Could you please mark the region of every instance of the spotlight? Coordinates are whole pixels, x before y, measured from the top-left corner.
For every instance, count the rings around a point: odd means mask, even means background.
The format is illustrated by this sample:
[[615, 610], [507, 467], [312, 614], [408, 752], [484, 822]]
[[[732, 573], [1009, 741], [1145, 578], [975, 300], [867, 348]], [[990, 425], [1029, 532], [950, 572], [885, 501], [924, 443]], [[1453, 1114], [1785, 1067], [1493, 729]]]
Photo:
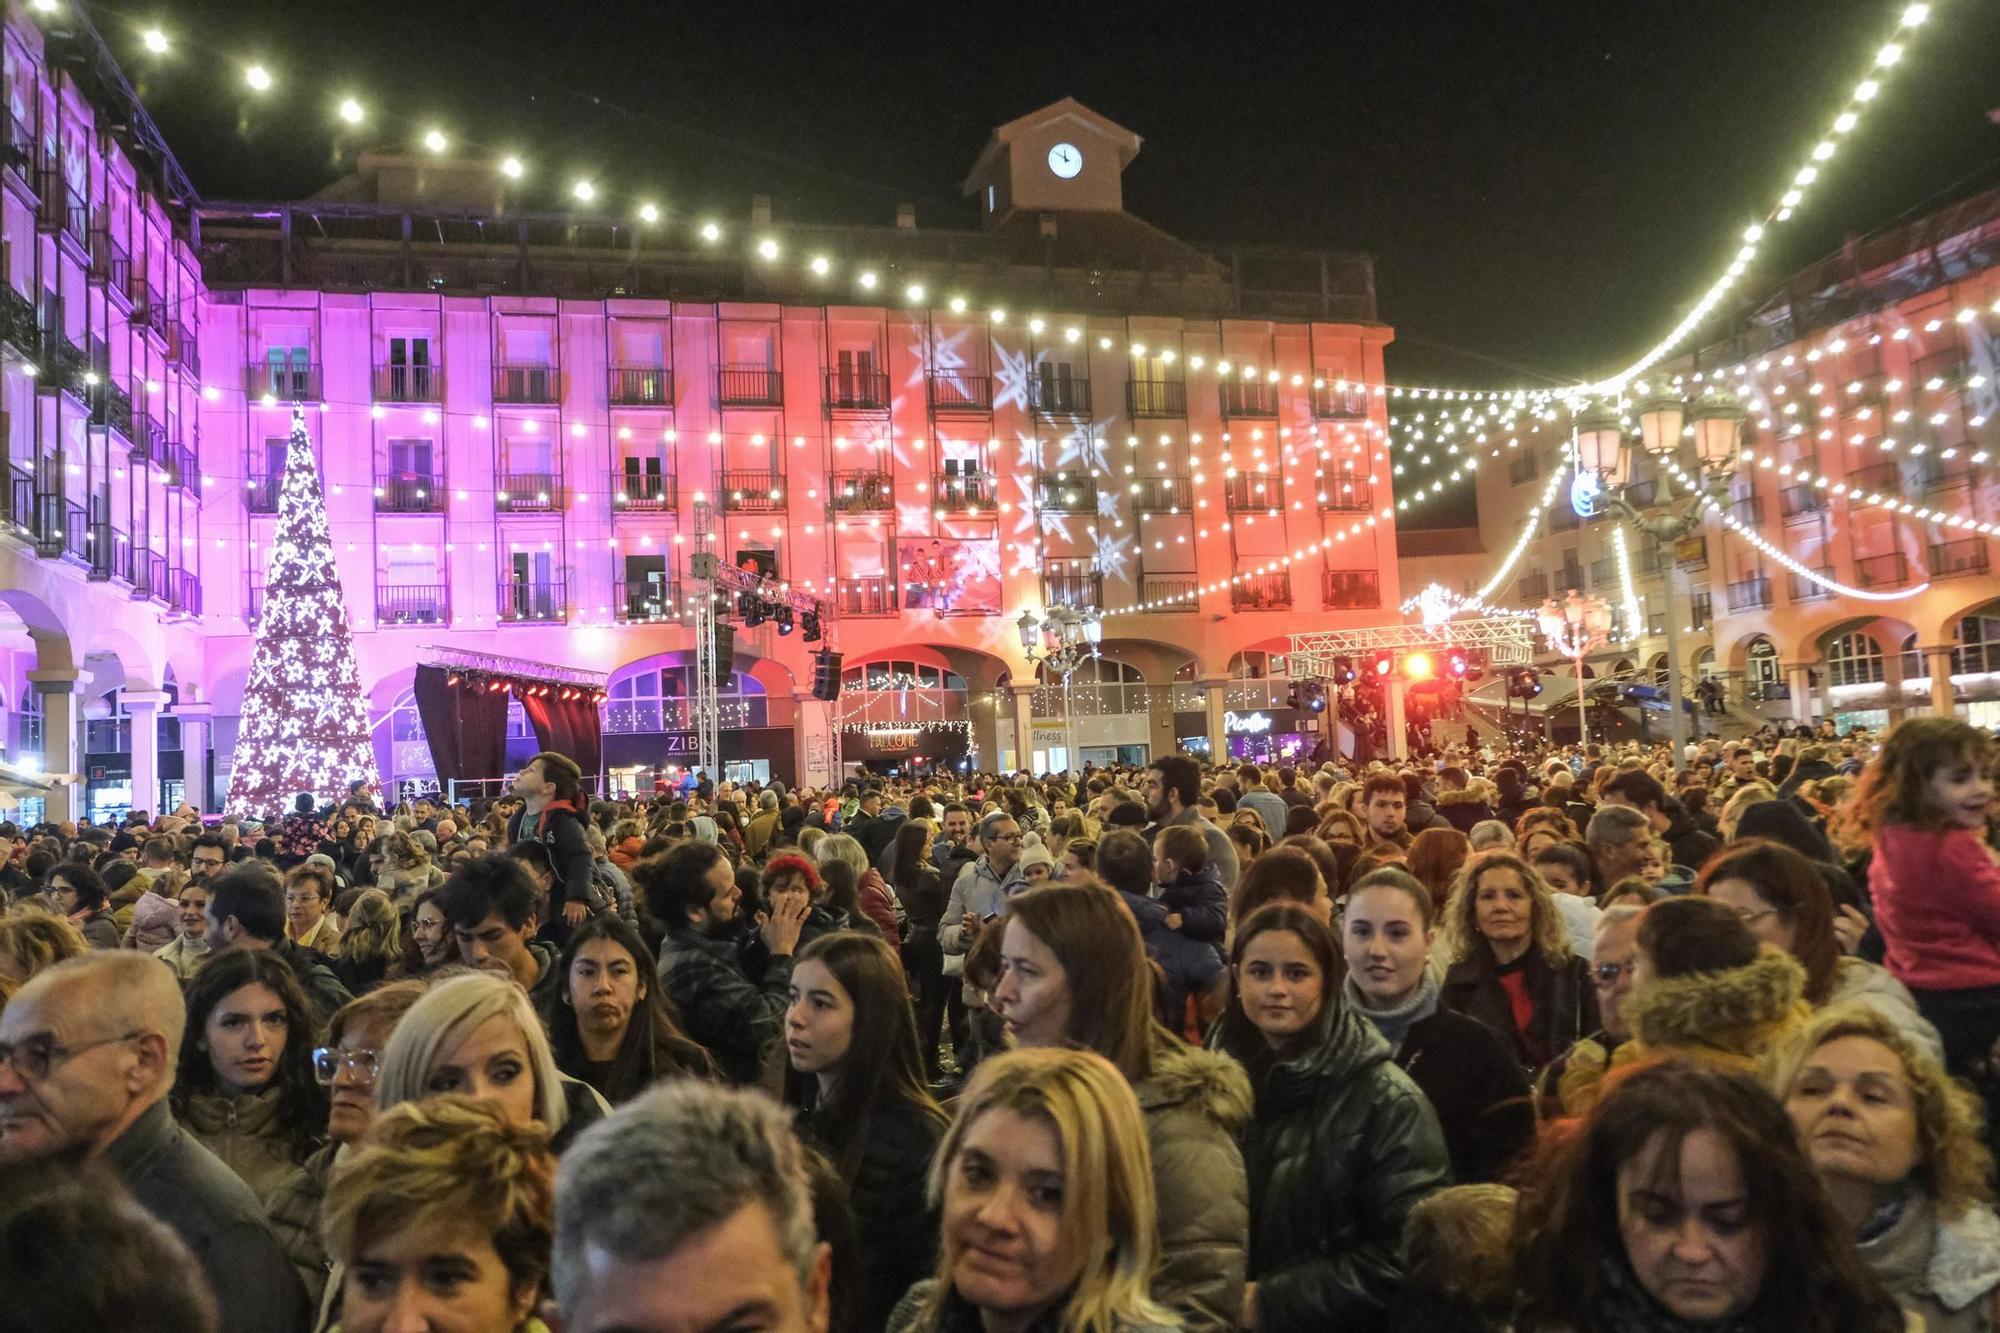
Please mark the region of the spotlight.
[[800, 626], [803, 642], [807, 644], [819, 643], [823, 640], [824, 634], [820, 614], [816, 611], [805, 611], [800, 614]]
[[446, 682], [449, 687], [458, 687], [463, 681], [461, 673], [455, 671], [448, 673]]
[[1429, 654], [1420, 651], [1408, 654], [1403, 660], [1402, 673], [1405, 679], [1412, 682], [1428, 681], [1434, 677], [1435, 665]]
[[780, 636], [788, 636], [794, 631], [794, 611], [789, 605], [780, 605], [777, 609], [775, 619]]
[[1373, 655], [1370, 661], [1371, 668], [1376, 678], [1385, 679], [1392, 674], [1395, 668], [1395, 661], [1393, 655], [1386, 651], [1379, 651]]
[[1352, 660], [1346, 657], [1335, 658], [1332, 680], [1336, 686], [1343, 686], [1353, 683], [1357, 676]]
[[1453, 650], [1446, 657], [1446, 672], [1452, 679], [1462, 680], [1467, 676], [1470, 665], [1468, 657], [1463, 651]]
[[770, 616], [770, 606], [752, 595], [743, 616], [745, 628], [756, 628], [766, 622]]

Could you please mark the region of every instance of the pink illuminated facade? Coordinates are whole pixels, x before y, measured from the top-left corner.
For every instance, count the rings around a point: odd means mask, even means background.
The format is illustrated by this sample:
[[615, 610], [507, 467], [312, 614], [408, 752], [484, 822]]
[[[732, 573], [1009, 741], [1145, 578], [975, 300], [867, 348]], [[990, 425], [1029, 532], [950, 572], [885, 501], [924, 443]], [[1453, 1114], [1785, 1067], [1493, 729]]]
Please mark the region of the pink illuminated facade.
[[[814, 651], [776, 625], [738, 626], [722, 718], [728, 771], [815, 782], [854, 762], [1037, 767], [1256, 743], [1301, 749], [1272, 657], [1298, 629], [1393, 621], [1400, 589], [1383, 446], [1382, 347], [1369, 261], [1345, 254], [1195, 250], [1124, 212], [1119, 182], [1139, 138], [1067, 100], [998, 129], [964, 183], [983, 216], [979, 229], [826, 227], [774, 219], [761, 202], [711, 243], [691, 229], [512, 211], [488, 163], [421, 164], [381, 155], [313, 201], [265, 208], [196, 204], [157, 136], [104, 133], [99, 120], [146, 125], [102, 54], [52, 75], [36, 25], [7, 26], [6, 538], [0, 542], [8, 750], [87, 777], [80, 794], [98, 812], [189, 797], [213, 807], [229, 765], [292, 403], [306, 405], [385, 780], [421, 786], [431, 769], [409, 690], [419, 652], [441, 644], [605, 672], [608, 781], [635, 786], [691, 758], [687, 557], [704, 514], [722, 555], [828, 600], [849, 688], [831, 704], [810, 698]], [[1070, 679], [1068, 708], [1023, 651], [1018, 618], [1057, 605], [1105, 612], [1103, 656]]]

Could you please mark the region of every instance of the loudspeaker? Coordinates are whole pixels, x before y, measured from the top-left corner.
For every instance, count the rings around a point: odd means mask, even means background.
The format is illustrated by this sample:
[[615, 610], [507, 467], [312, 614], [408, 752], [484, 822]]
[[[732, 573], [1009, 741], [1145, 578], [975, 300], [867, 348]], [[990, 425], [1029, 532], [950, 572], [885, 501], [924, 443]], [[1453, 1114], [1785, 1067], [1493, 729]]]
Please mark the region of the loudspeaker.
[[715, 623], [715, 659], [718, 676], [726, 680], [732, 669], [735, 627], [726, 621], [718, 619]]
[[815, 655], [814, 675], [812, 689], [812, 694], [815, 699], [823, 701], [833, 701], [841, 690], [842, 654], [827, 651], [823, 651]]

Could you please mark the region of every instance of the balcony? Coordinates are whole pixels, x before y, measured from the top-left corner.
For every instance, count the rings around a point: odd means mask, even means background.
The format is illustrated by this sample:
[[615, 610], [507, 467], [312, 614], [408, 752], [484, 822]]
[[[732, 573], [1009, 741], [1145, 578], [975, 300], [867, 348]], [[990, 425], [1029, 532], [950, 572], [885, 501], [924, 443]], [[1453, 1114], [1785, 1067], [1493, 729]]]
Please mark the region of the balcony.
[[1324, 572], [1323, 602], [1326, 609], [1333, 610], [1373, 609], [1381, 607], [1379, 570], [1349, 570], [1329, 569]]
[[282, 484], [282, 473], [275, 474], [254, 468], [245, 475], [244, 500], [246, 512], [255, 515], [274, 515], [278, 512], [279, 496]]
[[1945, 458], [1936, 454], [1924, 457], [1922, 472], [1924, 485], [1927, 490], [1941, 490], [1971, 484], [1973, 468], [1970, 462], [1963, 458]]
[[836, 605], [840, 615], [858, 617], [885, 617], [897, 614], [898, 609], [893, 582], [885, 576], [838, 579], [836, 589]]
[[1568, 590], [1572, 589], [1580, 591], [1586, 587], [1584, 569], [1581, 564], [1565, 564], [1556, 570], [1556, 586], [1561, 589]]
[[37, 217], [39, 230], [48, 233], [62, 233], [81, 247], [88, 244], [89, 217], [87, 201], [73, 195], [62, 173], [55, 166], [44, 166], [38, 173], [39, 204]]
[[828, 505], [830, 511], [838, 513], [876, 513], [893, 512], [895, 508], [893, 476], [888, 472], [866, 471], [834, 471], [829, 478]]
[[718, 406], [728, 408], [775, 408], [783, 405], [783, 372], [760, 364], [724, 364], [718, 367], [716, 397]]
[[1521, 577], [1517, 582], [1518, 595], [1521, 600], [1530, 600], [1539, 601], [1549, 596], [1549, 581], [1545, 573], [1536, 573]]
[[1900, 465], [1894, 460], [1883, 460], [1854, 469], [1847, 474], [1845, 481], [1850, 491], [1897, 493], [1901, 487], [1901, 476]]
[[611, 367], [608, 373], [608, 401], [612, 406], [670, 408], [674, 403], [674, 376], [672, 370], [661, 367], [620, 365]]
[[1282, 509], [1284, 502], [1284, 484], [1281, 474], [1240, 473], [1225, 479], [1225, 500], [1228, 513], [1260, 513]]
[[992, 474], [968, 470], [939, 474], [934, 477], [934, 508], [950, 513], [989, 512], [996, 508], [995, 479]]
[[560, 375], [554, 367], [546, 364], [503, 364], [495, 364], [493, 371], [493, 401], [498, 404], [523, 405], [554, 405], [560, 400]]
[[683, 597], [681, 585], [655, 580], [614, 583], [615, 610], [618, 621], [632, 623], [675, 621], [681, 618]]
[[253, 581], [258, 575], [247, 575], [246, 580], [244, 607], [244, 619], [247, 624], [255, 626], [261, 618], [265, 602], [265, 590], [263, 584]]
[[1732, 613], [1769, 608], [1773, 605], [1772, 587], [1769, 575], [1761, 573], [1727, 585], [1727, 602]]
[[1736, 498], [1731, 504], [1731, 513], [1738, 522], [1753, 527], [1762, 525], [1765, 520], [1765, 509], [1762, 497], [1754, 495], [1747, 495]]
[[1780, 506], [1783, 519], [1788, 520], [1816, 515], [1824, 511], [1826, 507], [1826, 495], [1815, 486], [1808, 483], [1800, 483], [1781, 488], [1780, 494]]
[[677, 509], [677, 488], [674, 476], [656, 471], [615, 470], [610, 473], [609, 484], [615, 509], [627, 512], [671, 511]]
[[1588, 568], [1590, 587], [1600, 590], [1611, 586], [1616, 578], [1616, 563], [1614, 557], [1607, 556], [1593, 561]]
[[1963, 350], [1954, 345], [1912, 362], [1910, 379], [1920, 393], [1935, 395], [1953, 392], [1963, 387], [1968, 379], [1968, 362]]
[[537, 472], [520, 473], [503, 471], [496, 478], [496, 502], [510, 512], [520, 512], [559, 509], [562, 503], [562, 477], [560, 473]]
[[1291, 584], [1289, 571], [1280, 571], [1242, 575], [1240, 580], [1231, 584], [1232, 609], [1238, 611], [1288, 610], [1292, 604]]
[[[201, 374], [199, 344], [192, 329], [184, 321], [168, 319], [163, 334], [166, 344], [167, 358], [170, 364], [177, 365], [197, 376]], [[317, 392], [317, 378], [312, 382]]]
[[269, 399], [275, 402], [319, 402], [323, 400], [322, 367], [317, 364], [276, 365], [267, 363], [248, 366], [245, 382], [247, 395], [253, 399]]
[[834, 369], [824, 372], [825, 404], [828, 412], [881, 412], [889, 410], [891, 400], [889, 376], [886, 372], [856, 369]]
[[162, 466], [169, 483], [179, 488], [190, 495], [198, 495], [202, 484], [197, 452], [182, 445], [174, 444], [168, 450], [168, 455]]
[[409, 472], [398, 472], [377, 477], [374, 493], [376, 511], [382, 513], [437, 513], [444, 511], [446, 495], [443, 479], [440, 475]]
[[5, 117], [4, 140], [0, 140], [0, 162], [20, 173], [24, 181], [32, 187], [36, 182], [33, 169], [36, 156], [36, 140], [31, 125], [20, 117], [9, 114]]
[[1353, 385], [1340, 386], [1332, 383], [1322, 383], [1314, 388], [1312, 395], [1312, 409], [1315, 417], [1322, 420], [1364, 420], [1369, 414], [1369, 394], [1365, 386]]
[[1966, 538], [1931, 544], [1928, 549], [1928, 565], [1931, 576], [1941, 578], [1989, 572], [1989, 561], [1985, 541], [1980, 538]]
[[[1801, 604], [1829, 600], [1834, 596], [1833, 590], [1796, 572], [1789, 572], [1788, 577], [1788, 595], [1791, 602]], [[1833, 579], [1835, 570], [1830, 566], [1821, 566], [1816, 571], [1823, 579]]]
[[993, 405], [993, 381], [991, 376], [966, 374], [954, 372], [932, 372], [927, 378], [928, 406], [933, 413], [982, 415], [991, 414]]
[[437, 403], [443, 401], [443, 378], [441, 368], [427, 365], [399, 364], [375, 365], [373, 372], [373, 399], [379, 403], [406, 404]]
[[1092, 387], [1088, 378], [1076, 378], [1068, 366], [1064, 366], [1060, 373], [1046, 366], [1036, 368], [1033, 381], [1033, 410], [1040, 415], [1086, 416], [1092, 412]]
[[1039, 509], [1049, 512], [1087, 514], [1096, 514], [1098, 503], [1095, 479], [1084, 473], [1063, 472], [1039, 474], [1037, 478], [1037, 504]]
[[444, 625], [448, 620], [448, 588], [442, 584], [383, 584], [376, 588], [376, 612], [378, 627]]
[[132, 308], [130, 320], [133, 326], [148, 329], [164, 340], [169, 326], [169, 318], [166, 297], [152, 287], [143, 277], [134, 276], [129, 287]]
[[1042, 576], [1042, 599], [1046, 607], [1065, 606], [1075, 610], [1101, 609], [1103, 602], [1103, 577], [1088, 560], [1061, 560], [1046, 562]]
[[1907, 584], [1909, 580], [1909, 563], [1906, 555], [1899, 551], [1879, 555], [1856, 558], [1854, 565], [1856, 585], [1864, 588], [1895, 587]]
[[1137, 478], [1131, 483], [1132, 506], [1135, 514], [1188, 513], [1193, 509], [1191, 479], [1185, 476], [1153, 476]]
[[772, 470], [734, 469], [721, 473], [721, 501], [724, 510], [734, 512], [772, 512], [784, 509], [784, 493], [781, 476]]
[[565, 620], [567, 612], [565, 582], [562, 578], [546, 581], [529, 581], [501, 580], [497, 587], [496, 605], [499, 619], [503, 622], [530, 623], [557, 623]]
[[108, 379], [100, 378], [98, 383], [87, 387], [87, 397], [90, 407], [89, 424], [93, 427], [114, 429], [129, 443], [138, 439], [134, 431], [133, 419], [134, 411], [132, 398], [127, 392]]
[[1274, 419], [1278, 414], [1278, 390], [1276, 385], [1253, 380], [1226, 381], [1219, 386], [1220, 411], [1223, 419]]
[[1193, 612], [1199, 609], [1197, 591], [1199, 584], [1194, 571], [1153, 573], [1142, 569], [1139, 577], [1138, 592], [1140, 600], [1156, 611], [1169, 612]]
[[1324, 513], [1366, 514], [1374, 510], [1372, 477], [1343, 472], [1321, 478], [1319, 508]]
[[166, 556], [156, 552], [135, 553], [132, 600], [156, 600], [164, 603], [170, 601], [174, 594], [175, 574]]
[[1126, 396], [1128, 415], [1134, 419], [1153, 418], [1181, 418], [1187, 415], [1186, 382], [1175, 380], [1134, 380], [1127, 383]]
[[127, 299], [131, 276], [131, 261], [129, 252], [110, 235], [108, 228], [100, 226], [91, 228], [89, 235], [91, 281]]

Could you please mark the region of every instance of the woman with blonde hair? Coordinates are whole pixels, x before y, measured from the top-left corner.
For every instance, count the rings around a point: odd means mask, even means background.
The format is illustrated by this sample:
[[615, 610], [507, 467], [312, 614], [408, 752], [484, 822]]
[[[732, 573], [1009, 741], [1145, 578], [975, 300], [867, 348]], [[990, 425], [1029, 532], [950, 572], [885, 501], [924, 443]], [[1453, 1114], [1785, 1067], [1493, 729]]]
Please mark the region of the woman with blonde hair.
[[1753, 780], [1737, 786], [1724, 804], [1717, 817], [1718, 835], [1724, 843], [1735, 841], [1738, 824], [1749, 807], [1758, 803], [1777, 799], [1776, 789], [1767, 783]]
[[21, 904], [0, 915], [0, 977], [20, 985], [54, 964], [87, 954], [92, 948], [80, 929], [69, 919], [32, 904]]
[[384, 1112], [335, 1170], [323, 1206], [322, 1225], [329, 1257], [344, 1270], [341, 1328], [360, 1333], [416, 1324], [473, 1333], [544, 1333], [545, 1327], [533, 1313], [543, 1294], [554, 1230], [555, 1162], [543, 1127], [514, 1121], [493, 1103], [451, 1096], [397, 1106]]
[[514, 1124], [538, 1123], [551, 1135], [552, 1146], [559, 1154], [584, 1126], [608, 1114], [608, 1104], [589, 1085], [559, 1073], [544, 1027], [524, 990], [508, 977], [482, 972], [452, 976], [434, 985], [397, 1024], [378, 1062], [377, 1103], [383, 1110], [443, 1093], [463, 1093], [499, 1103]]
[[890, 1318], [890, 1333], [926, 1333], [995, 1326], [1060, 1329], [1067, 1333], [1136, 1333], [1180, 1327], [1177, 1318], [1153, 1300], [1148, 1286], [1158, 1255], [1150, 1154], [1136, 1098], [1117, 1068], [1096, 1053], [1056, 1048], [1009, 1051], [983, 1061], [968, 1084], [931, 1167], [928, 1194], [942, 1216], [938, 1275], [914, 1285]]
[[357, 997], [382, 984], [401, 963], [403, 954], [400, 914], [384, 891], [372, 888], [361, 892], [351, 905], [339, 938], [341, 953], [329, 963], [350, 993]]
[[1575, 955], [1560, 912], [1539, 872], [1521, 854], [1495, 849], [1471, 858], [1461, 871], [1448, 907], [1444, 912], [1447, 970], [1442, 988], [1444, 1006], [1482, 1022], [1497, 1033], [1525, 1070], [1537, 1071], [1599, 1025], [1597, 1000], [1587, 961]]
[[1322, 806], [1319, 811], [1319, 820], [1316, 831], [1317, 836], [1331, 845], [1346, 843], [1358, 848], [1364, 840], [1361, 821], [1352, 811], [1340, 806]]

